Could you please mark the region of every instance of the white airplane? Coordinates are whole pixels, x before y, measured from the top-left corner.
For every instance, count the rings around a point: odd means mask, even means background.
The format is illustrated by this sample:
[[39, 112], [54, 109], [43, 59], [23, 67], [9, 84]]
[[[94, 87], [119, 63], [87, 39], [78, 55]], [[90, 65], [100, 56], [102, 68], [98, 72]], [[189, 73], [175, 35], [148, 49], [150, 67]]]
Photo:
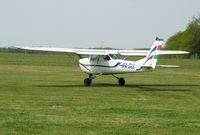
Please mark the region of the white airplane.
[[[150, 50], [111, 50], [89, 49], [76, 49], [62, 48], [40, 47], [10, 47], [8, 48], [15, 49], [35, 50], [44, 51], [66, 52], [77, 54], [76, 55], [80, 56], [79, 64], [81, 69], [86, 73], [90, 76], [89, 77], [84, 79], [84, 84], [85, 86], [89, 86], [94, 78], [101, 75], [111, 75], [116, 78], [118, 79], [119, 86], [120, 85], [125, 85], [125, 80], [126, 79], [115, 76], [115, 74], [133, 73], [138, 72], [147, 72], [152, 71], [155, 69], [158, 58], [159, 55], [166, 54], [186, 54], [189, 52], [181, 51], [160, 51], [161, 48], [163, 43], [163, 39], [156, 37], [156, 39], [153, 44]], [[121, 59], [121, 56], [146, 56], [146, 57], [136, 61], [130, 61], [123, 59]], [[158, 65], [161, 67], [175, 67], [177, 66], [169, 65]], [[82, 58], [81, 55], [89, 55], [89, 57], [87, 58]]]

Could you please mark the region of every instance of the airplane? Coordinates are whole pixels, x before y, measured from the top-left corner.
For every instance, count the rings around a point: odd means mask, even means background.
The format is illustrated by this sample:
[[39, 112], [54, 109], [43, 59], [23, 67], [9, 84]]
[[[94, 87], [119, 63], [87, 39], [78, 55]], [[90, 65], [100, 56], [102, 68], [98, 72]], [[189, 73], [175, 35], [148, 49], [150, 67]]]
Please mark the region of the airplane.
[[[150, 50], [112, 50], [90, 49], [81, 49], [63, 48], [41, 47], [8, 47], [11, 49], [19, 49], [32, 50], [45, 51], [64, 52], [73, 53], [79, 56], [80, 57], [79, 64], [80, 67], [82, 71], [88, 74], [88, 77], [84, 79], [84, 85], [89, 87], [93, 79], [99, 76], [104, 75], [111, 75], [116, 78], [117, 78], [119, 86], [120, 85], [121, 86], [125, 85], [125, 79], [123, 78], [117, 77], [116, 74], [134, 73], [145, 72], [149, 72], [154, 70], [156, 66], [165, 67], [177, 67], [179, 66], [171, 65], [156, 65], [159, 55], [168, 54], [186, 54], [190, 52], [182, 51], [165, 51], [167, 50], [161, 51], [164, 39], [160, 38], [156, 37], [156, 38]], [[136, 61], [132, 61], [126, 60], [121, 58], [121, 56], [145, 56], [145, 57], [141, 59]], [[88, 55], [90, 56], [86, 58], [82, 58], [82, 55]]]

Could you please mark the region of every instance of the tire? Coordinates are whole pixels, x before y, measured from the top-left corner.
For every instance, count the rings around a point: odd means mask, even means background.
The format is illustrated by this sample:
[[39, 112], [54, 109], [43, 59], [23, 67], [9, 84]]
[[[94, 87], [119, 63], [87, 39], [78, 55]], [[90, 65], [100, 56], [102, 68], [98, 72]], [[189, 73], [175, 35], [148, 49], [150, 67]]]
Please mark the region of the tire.
[[124, 86], [125, 84], [125, 79], [123, 78], [119, 78], [118, 82], [120, 86]]
[[89, 78], [85, 78], [84, 81], [84, 86], [90, 86], [90, 85], [92, 82], [93, 81]]

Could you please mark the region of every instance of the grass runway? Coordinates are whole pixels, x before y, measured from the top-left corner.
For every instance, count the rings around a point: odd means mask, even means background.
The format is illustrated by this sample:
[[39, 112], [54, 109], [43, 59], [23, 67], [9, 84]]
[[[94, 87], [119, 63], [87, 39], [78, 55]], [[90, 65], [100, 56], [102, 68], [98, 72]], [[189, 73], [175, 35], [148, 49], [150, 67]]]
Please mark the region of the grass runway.
[[90, 87], [83, 86], [83, 79], [88, 76], [80, 70], [78, 64], [68, 56], [60, 55], [38, 55], [18, 54], [0, 53], [0, 135], [196, 135], [200, 133], [200, 60], [178, 59], [158, 59], [159, 64], [163, 64], [180, 65], [180, 68], [157, 68], [154, 72], [117, 75], [126, 79], [126, 86], [118, 86], [116, 79], [110, 76], [102, 76], [95, 79]]

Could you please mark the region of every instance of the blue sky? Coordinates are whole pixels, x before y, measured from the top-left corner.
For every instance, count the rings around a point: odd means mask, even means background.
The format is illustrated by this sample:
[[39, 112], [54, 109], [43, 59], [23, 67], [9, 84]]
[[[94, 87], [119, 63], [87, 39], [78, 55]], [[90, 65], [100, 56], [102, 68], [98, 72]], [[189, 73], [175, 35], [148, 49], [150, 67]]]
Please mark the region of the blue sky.
[[121, 0], [0, 0], [0, 46], [40, 46], [63, 47], [72, 48], [77, 47], [81, 48], [96, 47], [101, 47], [103, 42], [103, 47], [109, 47], [127, 49], [150, 47], [156, 36], [166, 39], [175, 33], [184, 30], [187, 26], [188, 22], [192, 19], [193, 16], [198, 16], [200, 13], [200, 0]]

